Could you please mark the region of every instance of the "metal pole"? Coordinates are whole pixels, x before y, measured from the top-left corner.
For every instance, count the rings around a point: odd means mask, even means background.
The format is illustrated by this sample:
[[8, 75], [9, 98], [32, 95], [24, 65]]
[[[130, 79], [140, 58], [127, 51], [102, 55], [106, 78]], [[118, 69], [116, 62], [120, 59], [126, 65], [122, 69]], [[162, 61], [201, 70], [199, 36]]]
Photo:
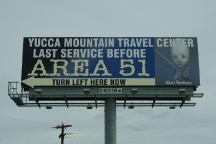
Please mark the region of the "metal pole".
[[105, 144], [116, 144], [116, 100], [114, 98], [110, 98], [105, 100]]

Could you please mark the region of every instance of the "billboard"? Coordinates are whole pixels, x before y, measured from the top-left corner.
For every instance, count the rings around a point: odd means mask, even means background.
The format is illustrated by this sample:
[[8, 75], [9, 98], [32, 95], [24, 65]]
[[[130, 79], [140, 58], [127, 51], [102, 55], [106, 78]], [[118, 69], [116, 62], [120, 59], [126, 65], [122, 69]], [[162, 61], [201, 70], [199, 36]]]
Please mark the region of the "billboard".
[[59, 87], [69, 87], [92, 86], [96, 87], [125, 86], [199, 86], [199, 74], [198, 53], [197, 38], [191, 37], [25, 37], [23, 43], [22, 83], [22, 87], [26, 89], [32, 88], [36, 86]]

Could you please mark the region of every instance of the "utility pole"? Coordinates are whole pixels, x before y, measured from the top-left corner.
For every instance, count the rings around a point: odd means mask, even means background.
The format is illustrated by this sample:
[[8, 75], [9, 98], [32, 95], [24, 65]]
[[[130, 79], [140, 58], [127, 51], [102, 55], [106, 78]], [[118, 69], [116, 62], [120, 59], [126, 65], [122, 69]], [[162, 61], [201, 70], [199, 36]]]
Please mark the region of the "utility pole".
[[60, 133], [59, 138], [61, 138], [61, 144], [64, 144], [64, 138], [66, 134], [64, 131], [67, 127], [72, 127], [72, 125], [65, 125], [62, 123], [61, 125], [57, 125], [57, 126], [51, 128], [61, 129], [61, 135]]

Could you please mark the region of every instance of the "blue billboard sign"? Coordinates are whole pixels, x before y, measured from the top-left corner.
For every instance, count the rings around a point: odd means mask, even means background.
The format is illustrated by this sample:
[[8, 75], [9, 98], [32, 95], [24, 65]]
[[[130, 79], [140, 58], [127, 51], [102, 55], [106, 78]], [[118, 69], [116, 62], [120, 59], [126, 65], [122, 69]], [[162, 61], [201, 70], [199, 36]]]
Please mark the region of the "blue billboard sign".
[[149, 37], [25, 37], [23, 44], [23, 54], [22, 77], [22, 86], [27, 89], [32, 87], [39, 86], [57, 87], [64, 86], [96, 86], [100, 87], [109, 86], [178, 86], [195, 86], [199, 85], [199, 73], [198, 58], [197, 39], [195, 38]]

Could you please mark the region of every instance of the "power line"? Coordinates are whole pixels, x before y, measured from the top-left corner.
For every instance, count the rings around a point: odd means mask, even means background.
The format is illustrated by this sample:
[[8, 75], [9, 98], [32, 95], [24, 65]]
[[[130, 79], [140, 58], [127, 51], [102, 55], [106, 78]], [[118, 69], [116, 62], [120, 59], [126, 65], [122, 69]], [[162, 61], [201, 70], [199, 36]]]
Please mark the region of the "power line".
[[49, 125], [48, 123], [40, 122], [32, 121], [24, 119], [20, 119], [6, 116], [7, 117], [2, 117], [4, 118], [0, 119], [1, 124], [0, 122], [0, 126], [3, 122], [5, 126], [5, 124], [11, 124], [9, 125], [13, 124], [17, 126], [20, 125], [30, 127], [28, 126], [33, 127], [43, 127]]

